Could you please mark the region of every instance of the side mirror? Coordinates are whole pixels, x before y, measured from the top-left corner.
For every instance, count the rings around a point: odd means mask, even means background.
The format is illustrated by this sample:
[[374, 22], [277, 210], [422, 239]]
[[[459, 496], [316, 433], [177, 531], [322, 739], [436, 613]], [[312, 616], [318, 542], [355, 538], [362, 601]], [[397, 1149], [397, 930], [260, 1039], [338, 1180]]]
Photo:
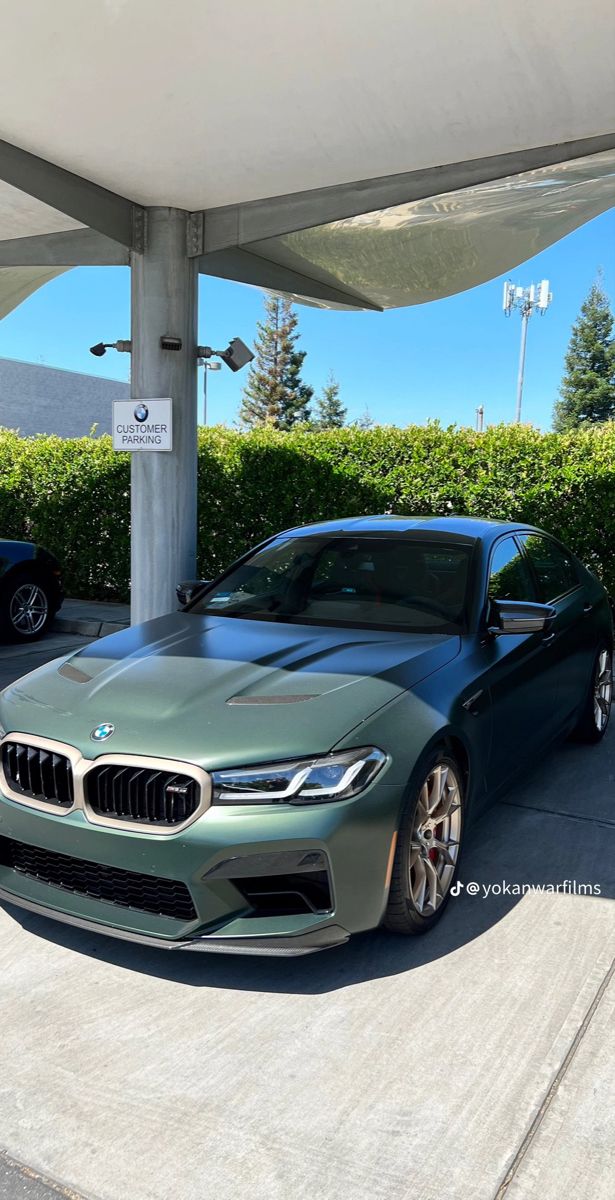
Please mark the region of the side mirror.
[[193, 580], [189, 581], [183, 581], [176, 586], [176, 593], [178, 602], [181, 608], [190, 603], [199, 591], [210, 584], [212, 580]]
[[556, 614], [556, 610], [550, 605], [532, 602], [505, 600], [492, 600], [490, 605], [489, 622], [489, 633], [495, 636], [502, 634], [527, 634], [543, 632], [547, 631]]

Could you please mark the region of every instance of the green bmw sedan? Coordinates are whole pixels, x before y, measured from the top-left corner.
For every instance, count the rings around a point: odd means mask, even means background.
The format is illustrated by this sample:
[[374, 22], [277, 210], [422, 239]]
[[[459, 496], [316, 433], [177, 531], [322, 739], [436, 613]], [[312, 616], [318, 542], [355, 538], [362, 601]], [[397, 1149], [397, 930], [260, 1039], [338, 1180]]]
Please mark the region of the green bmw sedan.
[[608, 596], [598, 580], [558, 540], [527, 526], [458, 518], [415, 518], [386, 515], [335, 521], [284, 531], [245, 555], [218, 579], [184, 586], [182, 610], [104, 638], [17, 681], [0, 695], [0, 900], [76, 925], [160, 948], [297, 955], [343, 943], [351, 934], [383, 924], [400, 935], [423, 933], [442, 916], [456, 877], [467, 825], [552, 743], [570, 733], [597, 743], [605, 732], [611, 707], [612, 620]]

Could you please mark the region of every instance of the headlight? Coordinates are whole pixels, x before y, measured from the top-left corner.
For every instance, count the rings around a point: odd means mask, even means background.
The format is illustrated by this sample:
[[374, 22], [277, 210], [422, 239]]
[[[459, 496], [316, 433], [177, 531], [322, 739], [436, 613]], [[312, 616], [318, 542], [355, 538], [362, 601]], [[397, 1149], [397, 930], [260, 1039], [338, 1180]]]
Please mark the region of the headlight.
[[216, 804], [269, 803], [308, 804], [341, 800], [356, 796], [370, 784], [386, 762], [386, 755], [377, 748], [363, 747], [321, 757], [240, 769], [223, 770], [212, 773], [213, 789], [212, 801]]

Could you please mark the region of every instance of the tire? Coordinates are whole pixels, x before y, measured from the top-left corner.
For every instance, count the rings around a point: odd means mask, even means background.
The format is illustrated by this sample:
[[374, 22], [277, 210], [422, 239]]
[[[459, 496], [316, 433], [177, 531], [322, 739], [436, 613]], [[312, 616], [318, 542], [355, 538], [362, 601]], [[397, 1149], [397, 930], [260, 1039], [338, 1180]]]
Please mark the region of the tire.
[[590, 744], [595, 744], [601, 741], [607, 729], [610, 717], [612, 698], [612, 649], [603, 643], [597, 651], [594, 661], [589, 689], [581, 716], [573, 735], [575, 740]]
[[[400, 824], [384, 926], [391, 931], [405, 936], [425, 933], [440, 919], [448, 901], [450, 890], [457, 873], [462, 844], [465, 801], [464, 773], [455, 759], [443, 745], [425, 761], [419, 775], [420, 783], [412, 788]], [[429, 844], [435, 837], [438, 845], [446, 846], [446, 854]], [[440, 811], [446, 820], [433, 824]]]
[[0, 591], [0, 632], [3, 638], [19, 642], [37, 641], [46, 632], [55, 614], [55, 607], [52, 601], [52, 589], [43, 576], [30, 570], [23, 570], [12, 575], [3, 581]]

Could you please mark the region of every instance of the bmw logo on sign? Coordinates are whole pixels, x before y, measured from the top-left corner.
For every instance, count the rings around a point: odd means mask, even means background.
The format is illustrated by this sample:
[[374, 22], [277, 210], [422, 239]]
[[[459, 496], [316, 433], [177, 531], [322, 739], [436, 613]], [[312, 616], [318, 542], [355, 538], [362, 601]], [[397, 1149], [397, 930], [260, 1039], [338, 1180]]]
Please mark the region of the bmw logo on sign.
[[93, 729], [90, 736], [92, 741], [99, 742], [106, 740], [114, 733], [115, 727], [112, 723], [102, 723]]
[[149, 415], [149, 409], [145, 404], [141, 403], [135, 407], [134, 412], [134, 416], [138, 423], [142, 423], [146, 421]]

